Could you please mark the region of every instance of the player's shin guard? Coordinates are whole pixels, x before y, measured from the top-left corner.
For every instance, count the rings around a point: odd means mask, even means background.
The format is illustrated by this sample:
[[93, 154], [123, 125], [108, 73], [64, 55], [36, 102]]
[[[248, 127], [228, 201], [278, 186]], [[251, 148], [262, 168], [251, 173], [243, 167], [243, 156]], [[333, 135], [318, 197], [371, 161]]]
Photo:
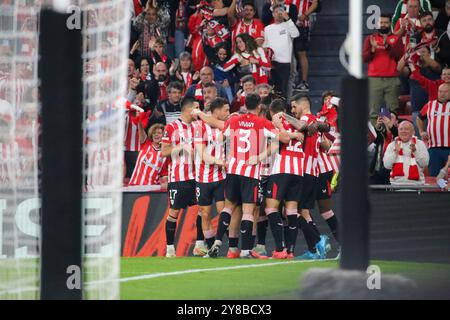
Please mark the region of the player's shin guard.
[[296, 209], [286, 209], [288, 224], [286, 243], [288, 253], [294, 253], [298, 232], [298, 213]]
[[222, 241], [224, 235], [227, 231], [231, 221], [231, 210], [230, 210], [226, 208], [221, 212], [220, 216], [217, 230], [216, 239]]
[[265, 245], [266, 241], [266, 237], [268, 225], [268, 220], [266, 216], [264, 216], [259, 218], [258, 217], [257, 228], [257, 244], [261, 245]]
[[284, 249], [283, 236], [283, 223], [281, 217], [281, 215], [275, 210], [277, 209], [269, 209], [269, 208], [265, 210], [265, 211], [269, 221], [269, 223], [273, 237], [274, 237], [275, 245], [276, 246], [275, 251], [279, 252], [283, 250]]
[[240, 230], [242, 241], [242, 250], [252, 250], [253, 248], [253, 237], [252, 233], [253, 227], [253, 222], [254, 218], [252, 214], [243, 214]]
[[339, 242], [338, 233], [338, 222], [337, 218], [332, 210], [329, 210], [329, 211], [322, 213], [321, 214], [327, 223], [335, 239]]
[[204, 241], [204, 236], [202, 228], [202, 218], [200, 213], [199, 213], [196, 220], [197, 237], [196, 240], [199, 241]]
[[311, 225], [301, 216], [298, 219], [299, 225], [304, 235], [308, 248], [310, 252], [315, 253], [316, 251], [315, 245], [320, 241], [320, 237]]
[[172, 245], [174, 244], [175, 234], [176, 229], [177, 219], [172, 217], [169, 215], [166, 221], [165, 229], [166, 233], [166, 239], [167, 245]]

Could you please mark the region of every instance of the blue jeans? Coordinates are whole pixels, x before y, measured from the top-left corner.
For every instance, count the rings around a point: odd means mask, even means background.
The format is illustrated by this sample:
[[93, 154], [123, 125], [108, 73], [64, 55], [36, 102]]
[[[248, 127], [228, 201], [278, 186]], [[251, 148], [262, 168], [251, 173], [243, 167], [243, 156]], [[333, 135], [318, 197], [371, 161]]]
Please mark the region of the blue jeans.
[[450, 148], [430, 148], [429, 151], [430, 159], [428, 169], [429, 171], [429, 175], [435, 177], [439, 174], [440, 171], [445, 165], [448, 160], [448, 156], [450, 155]]

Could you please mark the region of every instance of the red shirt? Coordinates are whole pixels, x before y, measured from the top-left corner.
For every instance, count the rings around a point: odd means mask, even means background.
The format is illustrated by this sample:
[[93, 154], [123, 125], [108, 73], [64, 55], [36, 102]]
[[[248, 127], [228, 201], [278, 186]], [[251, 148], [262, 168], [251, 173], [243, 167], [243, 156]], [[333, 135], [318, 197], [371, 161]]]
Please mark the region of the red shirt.
[[233, 174], [256, 179], [260, 179], [260, 163], [253, 165], [246, 164], [251, 157], [260, 155], [263, 150], [267, 147], [267, 138], [275, 138], [277, 133], [272, 123], [266, 119], [262, 118], [250, 113], [233, 117], [227, 121], [223, 130], [226, 137], [229, 137], [230, 142], [228, 166], [227, 174]]
[[[305, 135], [305, 141], [304, 139], [303, 149], [305, 154], [304, 163], [304, 173], [314, 176], [318, 176], [317, 164], [318, 158], [318, 152], [319, 150], [317, 141], [318, 139], [318, 133], [311, 136]], [[311, 114], [306, 114], [301, 117], [300, 120], [305, 122], [309, 125], [316, 121], [316, 117]]]
[[[166, 125], [164, 135], [161, 142], [170, 144], [174, 147], [185, 144], [190, 145], [192, 149], [194, 145], [193, 141], [194, 137], [194, 128], [192, 124], [188, 124], [178, 119], [175, 121]], [[169, 172], [168, 180], [169, 183], [176, 182], [180, 182], [194, 180], [194, 164], [190, 154], [184, 151], [178, 157], [171, 157], [168, 170]]]
[[[202, 121], [197, 121], [194, 125], [195, 136], [194, 141], [195, 145], [203, 145], [207, 154], [214, 158], [220, 159], [224, 159], [224, 151], [222, 142], [218, 140], [221, 130], [210, 126]], [[195, 155], [195, 161], [196, 181], [200, 183], [211, 183], [224, 180], [226, 176], [226, 172], [224, 168], [217, 165], [208, 164], [201, 158], [199, 153], [196, 150]]]
[[[398, 77], [397, 67], [397, 63], [400, 59], [403, 53], [403, 47], [399, 37], [392, 34], [387, 36], [386, 44], [385, 46], [383, 36], [378, 33], [373, 34], [373, 35], [366, 37], [363, 49], [363, 61], [368, 63], [368, 77]], [[370, 41], [371, 36], [376, 39], [378, 46], [374, 53], [370, 52], [372, 47]]]
[[133, 110], [131, 110], [126, 113], [125, 120], [126, 125], [125, 134], [125, 151], [139, 151], [140, 149], [139, 138], [138, 125], [138, 120], [136, 116], [136, 112]]
[[233, 25], [232, 30], [232, 43], [233, 51], [234, 51], [236, 40], [236, 36], [243, 33], [247, 33], [248, 34], [256, 40], [259, 39], [264, 39], [264, 31], [265, 25], [260, 21], [261, 20], [254, 18], [250, 24], [246, 24], [242, 19], [238, 19], [236, 23]]
[[439, 86], [446, 82], [442, 81], [444, 80], [432, 80], [428, 79], [421, 74], [419, 70], [415, 69], [417, 70], [414, 70], [410, 77], [411, 79], [416, 81], [427, 91], [428, 95], [430, 101], [437, 100], [438, 96], [438, 90]]
[[[289, 142], [288, 144], [280, 143], [279, 153], [275, 154], [275, 160], [272, 169], [272, 174], [293, 174], [303, 176], [303, 161], [304, 155], [302, 142], [295, 139]], [[296, 132], [295, 128], [284, 119], [283, 119], [282, 123], [285, 130], [289, 132]]]
[[130, 185], [139, 185], [143, 186], [152, 185], [159, 185], [160, 183], [159, 179], [162, 177], [167, 176], [167, 169], [168, 163], [167, 158], [163, 157], [161, 153], [161, 150], [154, 147], [151, 140], [147, 139], [141, 146], [141, 150], [139, 153], [133, 173], [130, 180]]

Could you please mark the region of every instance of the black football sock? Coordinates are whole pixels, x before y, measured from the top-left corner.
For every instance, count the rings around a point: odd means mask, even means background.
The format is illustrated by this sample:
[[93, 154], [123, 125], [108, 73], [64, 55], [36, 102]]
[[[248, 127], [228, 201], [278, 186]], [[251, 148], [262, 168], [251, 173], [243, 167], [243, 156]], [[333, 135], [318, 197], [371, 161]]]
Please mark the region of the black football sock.
[[165, 230], [166, 232], [166, 239], [167, 245], [173, 245], [174, 243], [176, 227], [176, 221], [172, 221], [166, 220]]
[[252, 250], [252, 242], [253, 234], [252, 236], [253, 223], [252, 221], [244, 220], [241, 222], [240, 233], [241, 231], [242, 246], [242, 250]]
[[288, 236], [286, 239], [287, 252], [290, 253], [294, 253], [295, 246], [298, 233], [298, 220], [297, 215], [289, 215], [287, 216], [288, 222]]
[[227, 232], [231, 219], [231, 215], [227, 212], [222, 212], [220, 215], [216, 237], [216, 239], [222, 241], [223, 239], [224, 234]]
[[282, 251], [284, 247], [283, 238], [283, 225], [281, 217], [277, 212], [275, 212], [268, 215], [269, 224], [271, 229], [272, 234], [274, 238], [275, 244], [275, 249], [278, 253]]
[[316, 253], [316, 250], [315, 245], [320, 241], [320, 237], [310, 224], [302, 217], [300, 216], [298, 219], [299, 225], [304, 235], [308, 248], [308, 250], [312, 252], [312, 253]]
[[332, 217], [326, 220], [327, 223], [336, 241], [339, 242], [338, 231], [338, 221], [336, 216], [334, 214]]
[[258, 241], [257, 244], [261, 245], [265, 245], [266, 241], [266, 237], [268, 225], [268, 220], [266, 219], [267, 220], [259, 221], [257, 224], [257, 237]]
[[201, 241], [205, 239], [204, 236], [202, 228], [202, 217], [199, 215], [198, 214], [196, 221], [197, 237], [197, 241]]

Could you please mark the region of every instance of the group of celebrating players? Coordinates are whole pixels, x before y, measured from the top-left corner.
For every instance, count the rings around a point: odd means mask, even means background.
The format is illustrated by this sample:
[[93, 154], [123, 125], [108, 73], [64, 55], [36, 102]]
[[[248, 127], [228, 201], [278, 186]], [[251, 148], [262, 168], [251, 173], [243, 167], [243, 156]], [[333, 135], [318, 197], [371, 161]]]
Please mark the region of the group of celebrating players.
[[[324, 109], [315, 117], [311, 112], [311, 102], [307, 96], [299, 94], [290, 100], [291, 116], [287, 113], [287, 103], [281, 99], [272, 100], [269, 105], [256, 94], [248, 94], [245, 99], [245, 111], [230, 115], [230, 107], [226, 99], [220, 98], [213, 99], [207, 112], [200, 111], [198, 102], [194, 99], [186, 97], [181, 101], [181, 115], [179, 119], [167, 125], [163, 134], [161, 155], [168, 158], [168, 191], [170, 206], [165, 228], [167, 244], [166, 257], [175, 257], [175, 234], [178, 217], [181, 209], [197, 204], [199, 208], [197, 220], [197, 238], [193, 255], [213, 258], [219, 256], [226, 234], [228, 239], [228, 258], [269, 258], [265, 245], [266, 232], [269, 226], [276, 246], [270, 256], [275, 259], [291, 259], [295, 257], [295, 248], [299, 227], [303, 232], [308, 248], [306, 252], [295, 258], [304, 259], [325, 259], [330, 248], [329, 238], [319, 232], [310, 214], [317, 200], [320, 213], [329, 226], [334, 237], [338, 242], [338, 221], [331, 208], [331, 182], [337, 171], [338, 161], [329, 151], [337, 134], [337, 114], [332, 95], [324, 95]], [[216, 231], [212, 223], [212, 203], [220, 214]], [[241, 239], [241, 250], [239, 250], [239, 239]]]

